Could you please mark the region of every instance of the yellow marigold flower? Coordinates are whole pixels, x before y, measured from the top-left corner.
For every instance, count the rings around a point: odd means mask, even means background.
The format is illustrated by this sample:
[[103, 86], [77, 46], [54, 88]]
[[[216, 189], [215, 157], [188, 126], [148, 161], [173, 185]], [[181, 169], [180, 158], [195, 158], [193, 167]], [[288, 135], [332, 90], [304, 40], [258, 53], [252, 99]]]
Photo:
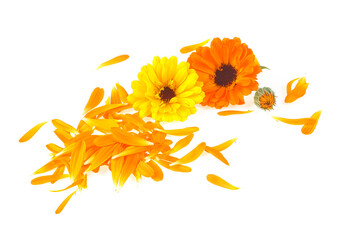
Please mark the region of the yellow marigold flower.
[[[286, 95], [285, 102], [287, 103], [291, 103], [298, 99], [299, 98], [305, 95], [307, 88], [309, 83], [306, 82], [306, 78], [304, 77], [300, 78], [297, 78], [291, 81], [287, 84], [287, 97]], [[298, 81], [296, 85], [293, 90], [291, 89], [292, 85], [297, 79]]]
[[274, 93], [270, 88], [266, 87], [262, 88], [259, 88], [256, 92], [254, 97], [254, 101], [255, 105], [264, 110], [272, 110], [275, 105], [276, 104], [275, 99], [276, 98]]
[[159, 57], [155, 57], [152, 64], [145, 65], [141, 69], [141, 71], [138, 75], [138, 80], [132, 82], [133, 93], [128, 96], [128, 101], [132, 104], [134, 109], [138, 111], [141, 118], [149, 116], [158, 121], [185, 121], [189, 115], [196, 112], [196, 104], [201, 103], [205, 95], [202, 89], [203, 82], [198, 81], [198, 76], [195, 70], [189, 68], [189, 63], [183, 62], [177, 64], [177, 58], [173, 56], [169, 59], [165, 57], [161, 59]]

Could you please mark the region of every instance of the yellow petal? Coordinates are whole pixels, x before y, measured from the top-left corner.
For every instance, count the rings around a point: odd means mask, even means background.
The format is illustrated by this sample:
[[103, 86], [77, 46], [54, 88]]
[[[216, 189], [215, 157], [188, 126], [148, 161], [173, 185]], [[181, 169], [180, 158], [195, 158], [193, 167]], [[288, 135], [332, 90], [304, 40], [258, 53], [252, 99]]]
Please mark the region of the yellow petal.
[[191, 172], [192, 169], [190, 167], [183, 165], [178, 165], [180, 164], [174, 165], [170, 165], [170, 163], [163, 161], [158, 161], [159, 164], [168, 169], [172, 171], [179, 172]]
[[46, 145], [47, 149], [51, 151], [53, 153], [58, 153], [62, 151], [64, 149], [60, 147], [55, 144], [51, 143]]
[[223, 179], [213, 174], [208, 174], [207, 176], [207, 180], [211, 183], [218, 186], [232, 190], [236, 190], [240, 188], [234, 186], [227, 182]]
[[73, 192], [59, 205], [60, 206], [56, 209], [55, 213], [58, 214], [62, 211], [71, 198], [76, 192], [77, 190]]
[[99, 69], [103, 67], [118, 63], [126, 60], [129, 58], [129, 55], [121, 55], [119, 56], [118, 56], [101, 64], [99, 65], [97, 69]]
[[90, 160], [90, 165], [86, 171], [87, 172], [92, 171], [100, 166], [105, 162], [109, 160], [112, 156], [112, 154], [116, 146], [110, 145], [112, 146], [103, 147], [96, 152], [89, 160]]
[[197, 127], [186, 127], [188, 128], [178, 129], [168, 130], [160, 129], [156, 129], [156, 131], [158, 131], [168, 134], [168, 135], [181, 136], [189, 135], [197, 131], [199, 131], [199, 128]]
[[66, 123], [61, 120], [57, 119], [53, 119], [52, 122], [53, 125], [58, 129], [64, 130], [65, 131], [71, 133], [77, 134], [78, 132], [75, 128], [70, 125]]
[[202, 154], [205, 149], [206, 145], [204, 142], [202, 142], [190, 152], [181, 158], [177, 161], [171, 164], [171, 165], [182, 164], [186, 164], [191, 162], [195, 160]]
[[207, 146], [206, 145], [205, 151], [211, 154], [215, 157], [217, 158], [225, 164], [228, 165], [230, 164], [228, 162], [221, 152], [211, 147]]
[[137, 155], [127, 156], [126, 160], [123, 165], [120, 176], [119, 183], [119, 189], [122, 188], [129, 176], [136, 171], [137, 166], [139, 161], [140, 161], [139, 157], [135, 156]]
[[153, 143], [136, 135], [130, 133], [126, 131], [124, 131], [119, 128], [112, 128], [111, 130], [113, 138], [118, 142], [123, 143], [128, 145], [139, 146], [149, 146], [153, 145]]
[[223, 143], [213, 147], [212, 148], [218, 151], [222, 151], [226, 149], [232, 145], [237, 139], [238, 138], [234, 138], [234, 139], [229, 140]]
[[303, 134], [308, 135], [312, 133], [315, 129], [317, 125], [318, 121], [322, 111], [319, 111], [315, 113], [311, 116], [311, 119], [315, 120], [315, 122], [311, 124], [305, 124], [302, 128], [301, 130]]
[[73, 137], [67, 132], [61, 129], [56, 129], [54, 132], [57, 137], [66, 145], [69, 144]]
[[102, 100], [104, 96], [104, 89], [98, 87], [94, 89], [84, 109], [84, 110], [83, 114], [87, 113], [90, 110], [96, 107]]
[[76, 179], [84, 163], [84, 157], [86, 149], [86, 145], [85, 141], [81, 141], [76, 145], [74, 150], [71, 155], [70, 170], [71, 171], [70, 174], [72, 179]]
[[112, 174], [112, 179], [115, 186], [116, 190], [118, 190], [118, 187], [120, 175], [121, 170], [125, 160], [124, 157], [119, 157], [121, 158], [111, 159], [111, 161], [110, 166]]
[[182, 149], [188, 145], [192, 140], [194, 136], [194, 134], [191, 134], [182, 139], [177, 142], [174, 146], [169, 152], [169, 154], [175, 153], [176, 152]]
[[310, 118], [306, 118], [292, 119], [284, 118], [280, 117], [272, 116], [275, 120], [279, 121], [292, 125], [298, 125], [311, 124], [315, 123], [315, 120]]
[[248, 113], [253, 112], [252, 110], [244, 111], [233, 110], [229, 110], [227, 111], [222, 111], [217, 113], [218, 115], [223, 116], [233, 115], [240, 114], [244, 114]]
[[143, 175], [143, 176], [148, 177], [152, 177], [154, 175], [154, 171], [152, 167], [150, 167], [150, 165], [143, 161], [140, 161], [137, 167], [137, 171]]
[[55, 179], [49, 183], [53, 184], [57, 181], [58, 181], [61, 176], [63, 176], [63, 174], [65, 170], [65, 165], [62, 165], [58, 167], [52, 175], [57, 177], [55, 178], [57, 179]]
[[110, 132], [111, 128], [120, 126], [118, 124], [118, 120], [114, 119], [96, 119], [84, 118], [83, 120], [90, 126], [95, 127], [98, 131], [105, 132]]
[[47, 121], [45, 122], [40, 123], [35, 126], [22, 136], [19, 140], [19, 142], [25, 142], [31, 139], [43, 125], [47, 123]]
[[49, 162], [34, 172], [34, 174], [39, 174], [47, 172], [52, 170], [56, 168], [61, 165], [61, 162], [57, 160], [53, 160]]
[[195, 50], [199, 47], [203, 46], [208, 43], [210, 39], [208, 39], [200, 43], [187, 46], [184, 47], [180, 49], [180, 52], [183, 54], [188, 53]]

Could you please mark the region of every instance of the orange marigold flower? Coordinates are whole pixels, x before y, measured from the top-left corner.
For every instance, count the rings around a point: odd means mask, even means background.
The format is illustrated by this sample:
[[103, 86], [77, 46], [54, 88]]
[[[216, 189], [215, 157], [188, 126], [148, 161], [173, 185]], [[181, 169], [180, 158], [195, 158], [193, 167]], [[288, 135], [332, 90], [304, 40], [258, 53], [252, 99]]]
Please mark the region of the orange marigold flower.
[[261, 72], [260, 66], [252, 50], [238, 38], [231, 39], [225, 38], [222, 40], [216, 38], [212, 40], [210, 47], [198, 47], [195, 52], [192, 53], [188, 59], [191, 67], [196, 70], [200, 81], [204, 83], [202, 88], [205, 93], [205, 98], [201, 104], [219, 108], [225, 107], [230, 105], [244, 104], [244, 97], [250, 94], [258, 88], [257, 74]]

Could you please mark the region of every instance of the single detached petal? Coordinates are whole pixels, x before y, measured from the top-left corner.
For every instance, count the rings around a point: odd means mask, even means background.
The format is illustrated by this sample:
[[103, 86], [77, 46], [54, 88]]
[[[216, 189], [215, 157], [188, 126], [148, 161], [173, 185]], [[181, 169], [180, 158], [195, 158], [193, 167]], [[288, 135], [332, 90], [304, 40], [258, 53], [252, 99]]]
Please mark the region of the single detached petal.
[[[291, 103], [305, 95], [307, 88], [309, 84], [306, 82], [306, 78], [304, 77], [300, 78], [298, 78], [291, 81], [287, 84], [287, 95], [285, 98], [285, 102], [287, 103]], [[298, 81], [296, 85], [293, 90], [291, 89], [292, 85], [297, 79]]]
[[212, 174], [208, 174], [207, 176], [207, 180], [211, 183], [218, 186], [232, 190], [236, 190], [239, 189], [239, 188], [232, 185], [223, 179], [216, 175]]
[[207, 143], [202, 142], [190, 152], [181, 158], [177, 161], [171, 164], [171, 165], [182, 164], [186, 164], [192, 162], [198, 158], [203, 152], [205, 150], [206, 144]]
[[233, 110], [229, 110], [227, 111], [222, 111], [217, 113], [218, 115], [223, 116], [233, 115], [240, 114], [244, 114], [248, 113], [253, 112], [253, 110], [243, 111]]
[[230, 164], [228, 162], [221, 152], [211, 147], [207, 146], [206, 145], [205, 151], [211, 154], [215, 157], [217, 158], [225, 164], [228, 165]]
[[133, 134], [123, 130], [119, 128], [112, 128], [111, 130], [113, 138], [118, 142], [123, 143], [128, 145], [139, 146], [149, 146], [153, 145], [153, 143], [145, 139]]
[[234, 138], [234, 139], [229, 140], [223, 143], [213, 147], [212, 148], [218, 151], [222, 151], [226, 149], [232, 145], [238, 138]]
[[195, 50], [199, 47], [201, 47], [208, 43], [210, 39], [208, 39], [200, 43], [187, 46], [184, 47], [180, 49], [180, 52], [183, 54], [191, 52]]
[[53, 125], [58, 129], [64, 130], [65, 131], [71, 133], [77, 134], [78, 132], [75, 128], [70, 125], [66, 123], [61, 120], [57, 119], [53, 119], [52, 122]]
[[54, 181], [65, 178], [69, 177], [69, 175], [68, 174], [64, 174], [64, 175], [57, 177], [53, 175], [42, 176], [32, 179], [31, 184], [33, 185], [37, 185], [44, 184], [49, 182]]
[[70, 174], [72, 179], [76, 179], [81, 170], [82, 165], [83, 167], [84, 161], [84, 157], [86, 149], [86, 145], [85, 141], [80, 141], [75, 147], [71, 155], [70, 170]]
[[191, 134], [197, 131], [199, 131], [199, 128], [197, 127], [186, 127], [188, 128], [178, 129], [168, 130], [160, 129], [156, 129], [156, 131], [159, 131], [165, 133], [169, 135], [179, 136], [183, 136]]
[[59, 205], [60, 206], [56, 209], [55, 213], [58, 214], [62, 211], [71, 198], [76, 192], [77, 190], [73, 192]]
[[128, 147], [123, 151], [113, 156], [112, 159], [115, 159], [121, 157], [132, 155], [138, 153], [147, 151], [149, 149], [146, 147], [141, 147], [131, 146], [129, 147]]
[[310, 118], [306, 118], [292, 119], [284, 118], [280, 117], [272, 116], [275, 120], [279, 121], [292, 125], [298, 125], [311, 124], [315, 123], [315, 120]]
[[154, 175], [154, 171], [152, 167], [150, 165], [143, 161], [140, 161], [137, 167], [137, 171], [139, 171], [143, 176], [148, 177], [152, 177]]
[[122, 104], [108, 104], [110, 105], [106, 105], [95, 108], [88, 112], [84, 117], [87, 118], [92, 118], [98, 115], [108, 111], [110, 110], [117, 109], [126, 105]]
[[118, 83], [116, 85], [117, 89], [120, 99], [123, 103], [128, 103], [127, 96], [128, 98], [128, 94], [124, 88]]
[[182, 139], [177, 142], [176, 143], [173, 148], [169, 151], [169, 155], [170, 154], [174, 153], [182, 149], [188, 145], [192, 140], [194, 136], [194, 134], [191, 134]]
[[104, 89], [98, 87], [94, 89], [84, 109], [84, 113], [83, 114], [87, 113], [90, 110], [96, 107], [102, 100], [104, 96]]
[[159, 181], [163, 180], [163, 176], [164, 177], [162, 169], [153, 161], [150, 161], [146, 163], [154, 170], [154, 174], [151, 178], [155, 181]]
[[318, 121], [322, 111], [319, 111], [315, 113], [311, 116], [311, 119], [315, 120], [315, 122], [310, 124], [305, 124], [302, 128], [301, 130], [303, 134], [308, 135], [312, 133], [315, 129], [317, 125]]
[[80, 179], [76, 181], [71, 184], [65, 188], [60, 190], [50, 190], [50, 192], [59, 192], [67, 190], [82, 183], [84, 180], [85, 179]]
[[118, 63], [126, 60], [129, 58], [129, 55], [121, 55], [119, 56], [118, 56], [101, 64], [99, 65], [97, 69], [99, 69], [103, 67]]
[[25, 142], [31, 139], [37, 132], [41, 127], [47, 123], [47, 121], [45, 122], [40, 123], [35, 126], [22, 136], [19, 140], [19, 142]]

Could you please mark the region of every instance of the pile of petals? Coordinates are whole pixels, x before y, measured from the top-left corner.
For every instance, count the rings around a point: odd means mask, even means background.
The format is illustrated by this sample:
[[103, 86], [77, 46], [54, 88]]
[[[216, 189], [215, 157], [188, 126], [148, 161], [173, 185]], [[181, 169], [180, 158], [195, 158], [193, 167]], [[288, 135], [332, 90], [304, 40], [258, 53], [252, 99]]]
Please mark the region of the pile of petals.
[[[167, 130], [163, 128], [159, 122], [146, 121], [139, 117], [139, 112], [125, 114], [124, 110], [131, 109], [132, 105], [128, 103], [127, 98], [128, 94], [123, 87], [118, 84], [112, 90], [111, 95], [107, 100], [105, 105], [98, 107], [104, 96], [104, 90], [100, 88], [94, 89], [84, 110], [84, 116], [76, 128], [56, 118], [50, 122], [57, 128], [54, 132], [63, 143], [63, 147], [50, 143], [46, 145], [52, 156], [50, 161], [33, 173], [36, 174], [45, 174], [53, 170], [52, 174], [37, 177], [32, 180], [31, 184], [36, 185], [55, 182], [65, 178], [70, 178], [72, 183], [64, 189], [52, 191], [58, 192], [77, 187], [61, 204], [55, 212], [60, 213], [73, 195], [77, 192], [87, 187], [87, 176], [89, 172], [98, 173], [100, 166], [105, 166], [111, 171], [113, 180], [116, 190], [121, 189], [131, 174], [139, 181], [142, 177], [151, 178], [156, 181], [160, 181], [164, 178], [161, 166], [170, 170], [180, 172], [190, 172], [191, 168], [185, 165], [195, 160], [205, 151], [213, 155], [227, 165], [230, 165], [221, 152], [237, 140], [233, 139], [213, 147], [208, 146], [203, 142], [181, 158], [176, 158], [173, 154], [187, 146], [192, 140], [195, 132], [200, 130], [196, 127]], [[234, 190], [238, 189], [216, 175], [209, 174], [207, 178], [210, 182], [219, 186]], [[27, 132], [19, 141], [24, 142], [28, 141], [46, 122], [37, 125]], [[183, 137], [174, 144], [168, 139], [169, 135]]]

